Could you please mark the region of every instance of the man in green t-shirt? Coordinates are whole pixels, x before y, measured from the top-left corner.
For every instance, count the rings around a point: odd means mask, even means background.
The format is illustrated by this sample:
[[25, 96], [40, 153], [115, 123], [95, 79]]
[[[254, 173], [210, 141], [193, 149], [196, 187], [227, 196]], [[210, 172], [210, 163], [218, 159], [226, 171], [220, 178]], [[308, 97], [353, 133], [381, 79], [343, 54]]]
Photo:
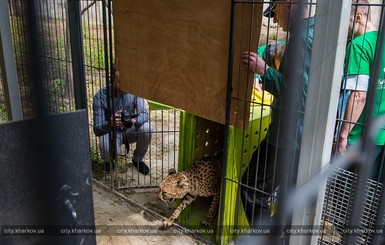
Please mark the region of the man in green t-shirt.
[[[349, 38], [351, 40], [347, 47], [346, 51], [344, 73], [344, 90], [348, 91], [349, 95], [344, 114], [344, 119], [338, 134], [337, 152], [342, 154], [346, 151], [347, 145], [351, 145], [360, 139], [365, 125], [365, 108], [366, 98], [372, 72], [378, 35], [378, 32], [370, 21], [370, 10], [368, 0], [353, 0], [352, 4], [349, 27]], [[385, 99], [381, 101], [382, 95], [385, 91], [382, 82], [384, 78], [382, 70], [382, 79], [380, 79], [376, 94], [376, 102], [373, 116], [376, 117], [385, 113]], [[376, 157], [381, 155], [385, 141], [385, 131], [380, 129], [375, 142], [376, 146]], [[380, 174], [376, 169], [370, 177], [377, 180]]]

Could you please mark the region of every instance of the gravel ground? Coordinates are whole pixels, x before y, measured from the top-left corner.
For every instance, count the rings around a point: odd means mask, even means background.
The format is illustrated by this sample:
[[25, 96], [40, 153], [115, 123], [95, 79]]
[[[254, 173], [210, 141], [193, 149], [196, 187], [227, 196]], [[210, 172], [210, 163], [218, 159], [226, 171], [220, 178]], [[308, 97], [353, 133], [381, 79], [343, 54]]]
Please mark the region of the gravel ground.
[[[183, 233], [181, 229], [177, 227], [172, 227], [166, 230], [162, 230], [162, 222], [160, 218], [153, 215], [139, 206], [133, 205], [113, 193], [109, 192], [103, 188], [94, 183], [93, 186], [93, 195], [95, 219], [95, 225], [101, 229], [101, 234], [96, 237], [97, 245], [127, 245], [132, 244], [139, 245], [146, 244], [167, 245], [174, 244], [179, 245], [206, 244], [192, 237]], [[152, 201], [157, 197], [157, 191], [149, 189], [147, 194], [138, 193], [136, 199], [142, 199], [144, 202], [146, 198]], [[147, 235], [144, 233], [150, 233], [153, 235]], [[172, 211], [172, 206], [168, 208]], [[121, 234], [125, 232], [127, 234]]]

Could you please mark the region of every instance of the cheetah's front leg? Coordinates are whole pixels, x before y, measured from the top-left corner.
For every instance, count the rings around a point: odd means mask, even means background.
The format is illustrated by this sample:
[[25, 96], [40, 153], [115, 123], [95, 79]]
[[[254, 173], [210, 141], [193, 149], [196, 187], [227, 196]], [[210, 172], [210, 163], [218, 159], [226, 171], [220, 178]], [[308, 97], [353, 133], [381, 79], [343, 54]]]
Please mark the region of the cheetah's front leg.
[[169, 227], [173, 225], [174, 221], [178, 218], [182, 211], [196, 199], [196, 196], [195, 196], [188, 194], [187, 194], [179, 205], [168, 219], [163, 221], [163, 226], [165, 227]]
[[214, 196], [207, 214], [203, 221], [201, 223], [202, 226], [210, 226], [212, 222], [218, 208], [219, 204], [220, 196], [218, 195], [216, 195]]

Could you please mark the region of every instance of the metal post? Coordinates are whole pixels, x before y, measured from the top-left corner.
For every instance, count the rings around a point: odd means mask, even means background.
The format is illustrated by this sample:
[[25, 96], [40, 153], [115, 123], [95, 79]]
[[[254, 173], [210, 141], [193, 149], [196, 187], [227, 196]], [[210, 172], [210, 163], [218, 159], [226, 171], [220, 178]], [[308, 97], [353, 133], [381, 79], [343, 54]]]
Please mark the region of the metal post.
[[71, 54], [73, 75], [74, 87], [75, 103], [76, 109], [87, 109], [86, 87], [85, 83], [84, 60], [83, 48], [81, 24], [80, 0], [68, 0], [68, 10], [69, 28], [71, 47]]
[[20, 99], [18, 81], [16, 69], [15, 59], [11, 36], [8, 0], [0, 0], [0, 66], [2, 77], [3, 84], [5, 95], [8, 118], [10, 121], [15, 120], [19, 120], [23, 119], [22, 107]]
[[[384, 48], [385, 36], [385, 25], [384, 27], [385, 19], [385, 12], [384, 5], [381, 9], [380, 19], [379, 24], [380, 22], [379, 38], [377, 42], [377, 54], [381, 57], [385, 52]], [[373, 241], [372, 244], [384, 244], [385, 238], [382, 234], [379, 234], [375, 233], [373, 237]], [[385, 188], [382, 188], [379, 203], [379, 207], [384, 207], [385, 205]], [[384, 217], [385, 212], [385, 208], [380, 208], [377, 214], [377, 217]], [[380, 218], [376, 220], [376, 228], [379, 227], [383, 226], [383, 220]], [[379, 70], [375, 70], [374, 74], [373, 75], [373, 79], [378, 79], [379, 75]], [[381, 58], [377, 57], [375, 62], [381, 62], [381, 59], [384, 59], [384, 57]], [[385, 1], [382, 2], [385, 3]], [[378, 67], [378, 65], [375, 66]]]
[[[350, 11], [346, 11], [346, 8], [350, 10], [351, 0], [324, 0], [317, 2], [315, 27], [314, 32], [314, 39], [307, 97], [304, 122], [304, 127], [298, 171], [297, 186], [301, 186], [322, 169], [330, 160], [338, 101], [347, 36]], [[294, 212], [292, 222], [293, 226], [300, 225], [307, 225], [311, 226], [320, 224], [325, 191], [325, 184], [320, 183], [320, 187], [317, 200], [307, 197], [300, 201], [304, 205], [298, 205]], [[311, 236], [307, 233], [302, 236], [292, 236], [290, 240], [290, 244], [317, 244], [318, 235]]]

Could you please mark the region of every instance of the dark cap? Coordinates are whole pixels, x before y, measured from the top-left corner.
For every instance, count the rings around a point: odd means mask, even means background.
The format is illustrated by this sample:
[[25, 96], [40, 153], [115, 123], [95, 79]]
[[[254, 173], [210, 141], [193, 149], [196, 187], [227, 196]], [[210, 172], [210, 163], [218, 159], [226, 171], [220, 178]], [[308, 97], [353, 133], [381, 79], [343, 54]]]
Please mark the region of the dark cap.
[[268, 18], [273, 18], [274, 16], [274, 12], [272, 11], [276, 5], [276, 3], [274, 3], [278, 0], [271, 0], [270, 5], [269, 3], [269, 7], [268, 7], [264, 10], [263, 15], [264, 16]]

